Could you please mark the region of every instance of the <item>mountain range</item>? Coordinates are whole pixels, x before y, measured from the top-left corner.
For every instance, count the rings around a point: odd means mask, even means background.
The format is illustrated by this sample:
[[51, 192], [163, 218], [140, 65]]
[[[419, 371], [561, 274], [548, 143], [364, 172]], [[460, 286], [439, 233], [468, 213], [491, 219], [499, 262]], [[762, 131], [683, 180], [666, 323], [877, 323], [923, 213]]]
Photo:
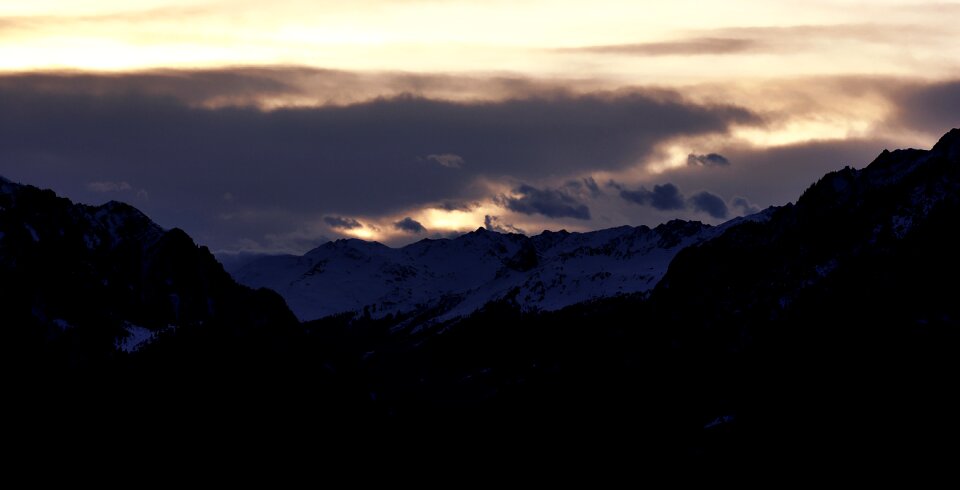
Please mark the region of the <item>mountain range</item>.
[[[588, 233], [548, 232], [532, 237], [478, 230], [453, 239], [423, 241], [398, 249], [356, 239], [328, 242], [302, 256], [257, 257], [227, 273], [206, 248], [198, 246], [181, 230], [163, 230], [137, 210], [120, 202], [87, 207], [30, 186], [0, 180], [0, 299], [4, 358], [17, 366], [14, 387], [31, 393], [30, 415], [75, 405], [94, 385], [103, 396], [96, 414], [113, 413], [135, 393], [137, 412], [160, 410], [194, 420], [198, 412], [171, 407], [218, 407], [201, 419], [242, 420], [319, 435], [350, 420], [367, 429], [437, 430], [451, 437], [468, 427], [472, 436], [512, 435], [499, 441], [499, 451], [520, 451], [509, 439], [534, 430], [541, 449], [569, 449], [575, 435], [598, 443], [612, 433], [635, 442], [632, 451], [651, 451], [673, 460], [741, 462], [773, 454], [802, 454], [809, 448], [818, 455], [923, 453], [925, 438], [949, 434], [957, 408], [950, 389], [960, 366], [960, 306], [953, 283], [960, 274], [960, 261], [951, 240], [960, 214], [960, 130], [954, 128], [930, 150], [885, 151], [863, 169], [846, 168], [824, 175], [794, 202], [714, 227], [676, 220], [656, 227], [624, 227]], [[264, 411], [248, 400], [269, 400]]]
[[453, 239], [423, 240], [399, 249], [393, 249], [379, 243], [350, 239], [329, 242], [301, 256], [267, 256], [253, 259], [232, 271], [238, 282], [254, 288], [268, 288], [279, 292], [301, 320], [307, 321], [348, 312], [360, 312], [376, 318], [429, 310], [433, 312], [431, 320], [440, 322], [469, 314], [494, 301], [509, 299], [525, 310], [556, 310], [580, 302], [622, 294], [641, 293], [652, 289], [666, 272], [668, 263], [679, 250], [719, 235], [729, 227], [746, 220], [765, 220], [767, 215], [761, 213], [745, 219], [739, 218], [717, 227], [677, 219], [654, 228], [625, 226], [587, 233], [547, 232], [532, 237], [494, 232], [481, 228]]

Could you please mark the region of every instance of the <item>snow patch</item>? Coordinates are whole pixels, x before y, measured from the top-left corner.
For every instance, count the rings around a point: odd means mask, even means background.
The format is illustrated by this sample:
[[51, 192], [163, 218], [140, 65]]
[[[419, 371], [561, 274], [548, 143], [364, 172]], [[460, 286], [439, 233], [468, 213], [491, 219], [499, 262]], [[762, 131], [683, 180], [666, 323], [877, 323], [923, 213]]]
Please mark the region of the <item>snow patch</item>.
[[822, 278], [827, 276], [831, 272], [837, 268], [838, 264], [837, 260], [833, 259], [824, 264], [815, 266], [815, 270], [818, 276]]
[[131, 353], [139, 350], [142, 346], [151, 341], [156, 337], [157, 333], [147, 328], [141, 326], [130, 324], [125, 327], [127, 334], [121, 338], [116, 339], [115, 344], [117, 349], [127, 353]]
[[[496, 300], [514, 301], [525, 311], [554, 310], [593, 299], [648, 291], [658, 283], [679, 250], [718, 235], [743, 219], [715, 227], [677, 221], [655, 228], [626, 226], [585, 233], [547, 232], [534, 237], [477, 230], [454, 239], [425, 240], [397, 249], [353, 239], [326, 243], [302, 256], [277, 256], [255, 259], [233, 274], [238, 282], [254, 288], [265, 287], [278, 291], [300, 320], [310, 320], [347, 312], [361, 313], [374, 318], [432, 308], [437, 312], [434, 320], [441, 321], [467, 315]], [[762, 220], [763, 214], [751, 218]]]
[[717, 417], [712, 421], [708, 423], [704, 426], [704, 429], [708, 429], [722, 425], [730, 423], [734, 421], [734, 417], [731, 415], [723, 415]]
[[891, 225], [893, 233], [899, 240], [905, 237], [913, 226], [913, 221], [911, 217], [896, 215], [892, 217]]
[[53, 324], [62, 331], [66, 331], [74, 327], [64, 319], [57, 318], [52, 321]]
[[91, 234], [86, 234], [83, 236], [85, 244], [88, 250], [93, 250], [97, 248], [101, 244], [101, 240], [98, 236]]
[[132, 353], [137, 351], [154, 340], [160, 335], [167, 332], [171, 332], [177, 329], [177, 325], [168, 325], [158, 330], [153, 330], [127, 322], [125, 322], [125, 328], [126, 334], [116, 339], [115, 344], [116, 349], [128, 353]]
[[30, 234], [34, 243], [39, 242], [39, 236], [35, 229], [31, 226], [28, 224], [24, 224], [24, 226]]

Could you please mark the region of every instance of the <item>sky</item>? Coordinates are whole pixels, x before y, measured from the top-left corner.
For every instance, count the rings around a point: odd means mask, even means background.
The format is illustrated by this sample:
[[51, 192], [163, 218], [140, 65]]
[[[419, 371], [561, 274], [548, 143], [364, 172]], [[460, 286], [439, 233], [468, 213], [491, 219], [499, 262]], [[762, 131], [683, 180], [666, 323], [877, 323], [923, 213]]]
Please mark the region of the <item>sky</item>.
[[350, 1], [56, 0], [0, 1], [0, 176], [43, 187], [88, 205], [119, 199], [137, 206], [165, 228], [182, 227], [200, 243], [218, 252], [302, 253], [330, 239], [356, 237], [399, 246], [422, 239], [448, 237], [483, 226], [496, 231], [536, 234], [544, 230], [586, 231], [624, 225], [655, 225], [675, 218], [715, 223], [793, 201], [824, 173], [846, 166], [863, 167], [885, 148], [930, 148], [943, 133], [960, 125], [960, 54], [954, 33], [960, 22], [960, 2], [815, 0], [781, 1], [360, 0]]

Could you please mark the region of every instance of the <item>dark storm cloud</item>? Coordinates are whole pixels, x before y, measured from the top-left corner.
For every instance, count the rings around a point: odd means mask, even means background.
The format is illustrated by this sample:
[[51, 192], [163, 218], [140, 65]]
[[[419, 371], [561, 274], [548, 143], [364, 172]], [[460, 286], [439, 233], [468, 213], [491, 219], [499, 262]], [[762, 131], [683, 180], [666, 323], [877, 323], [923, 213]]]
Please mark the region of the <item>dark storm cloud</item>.
[[905, 128], [922, 130], [937, 134], [942, 134], [952, 128], [960, 127], [960, 81], [953, 81], [908, 87], [900, 91], [896, 96], [897, 111], [889, 118], [891, 123], [901, 125]]
[[464, 96], [473, 100], [554, 96], [569, 94], [572, 87], [590, 88], [591, 83], [580, 81], [543, 81], [529, 78], [501, 76], [481, 77], [441, 74], [423, 74], [400, 72], [355, 72], [294, 66], [246, 67], [190, 70], [186, 69], [155, 69], [114, 74], [74, 72], [30, 72], [0, 76], [0, 90], [18, 91], [22, 90], [53, 95], [144, 96], [168, 97], [189, 105], [209, 107], [236, 106], [271, 106], [263, 102], [276, 101], [280, 103], [317, 106], [363, 102], [379, 97], [410, 95], [443, 100], [455, 100]]
[[586, 188], [590, 191], [591, 195], [595, 197], [603, 193], [602, 192], [593, 177], [588, 177], [583, 179], [584, 184]]
[[730, 161], [722, 155], [716, 153], [702, 154], [694, 154], [690, 153], [687, 158], [687, 164], [691, 166], [703, 166], [707, 167], [724, 166], [730, 166]]
[[715, 218], [722, 219], [727, 217], [728, 213], [727, 205], [723, 199], [716, 195], [706, 191], [702, 191], [691, 196], [689, 199], [691, 206], [694, 210], [704, 212]]
[[760, 208], [752, 203], [744, 197], [737, 196], [732, 199], [731, 203], [732, 207], [739, 209], [741, 214], [748, 215], [756, 213], [760, 211]]
[[[88, 96], [104, 98], [104, 106], [126, 99], [129, 103], [134, 99], [152, 97], [173, 99], [182, 103], [192, 105], [237, 103], [251, 105], [256, 98], [283, 95], [297, 95], [303, 93], [303, 89], [289, 82], [303, 76], [305, 72], [295, 71], [288, 72], [267, 68], [243, 68], [231, 70], [201, 70], [191, 71], [164, 69], [130, 73], [109, 74], [40, 72], [0, 76], [0, 93], [27, 93], [33, 96], [76, 97]], [[290, 76], [286, 82], [283, 78], [285, 74]]]
[[563, 187], [566, 191], [575, 195], [582, 195], [592, 197], [597, 197], [603, 194], [593, 177], [586, 177], [578, 180], [571, 180], [565, 183]]
[[360, 222], [354, 219], [334, 216], [327, 216], [322, 219], [332, 228], [339, 229], [355, 229], [363, 226]]
[[484, 226], [487, 230], [494, 231], [501, 233], [507, 233], [526, 234], [525, 231], [511, 224], [503, 222], [501, 218], [497, 216], [485, 215]]
[[648, 206], [661, 211], [685, 211], [689, 210], [705, 213], [716, 219], [724, 219], [730, 214], [727, 204], [723, 198], [709, 191], [701, 191], [687, 197], [681, 192], [679, 187], [671, 182], [660, 185], [654, 185], [652, 191], [642, 186], [636, 190], [632, 190], [619, 183], [612, 181], [607, 185], [619, 190], [620, 197], [628, 202], [643, 206]]
[[538, 214], [552, 218], [560, 218], [567, 217], [584, 220], [590, 220], [590, 212], [588, 207], [580, 202], [575, 198], [562, 190], [545, 188], [541, 189], [525, 184], [514, 190], [521, 197], [503, 197], [502, 202], [505, 207], [513, 211], [529, 215]]
[[[689, 103], [677, 93], [661, 90], [513, 98], [494, 102], [459, 103], [408, 96], [382, 98], [356, 104], [266, 111], [251, 107], [205, 107], [217, 94], [284, 93], [290, 88], [270, 76], [254, 77], [246, 70], [193, 74], [47, 76], [0, 76], [0, 175], [54, 188], [70, 197], [95, 202], [103, 197], [84, 187], [87, 182], [125, 182], [149, 195], [149, 202], [133, 201], [165, 226], [181, 226], [209, 245], [222, 248], [241, 238], [281, 236], [325, 215], [381, 215], [441, 202], [470, 202], [488, 197], [487, 188], [477, 182], [536, 181], [548, 175], [561, 178], [630, 167], [653, 153], [657, 144], [674, 137], [725, 133], [732, 124], [761, 124], [758, 117], [740, 107]], [[570, 203], [546, 190], [533, 189], [514, 206], [541, 214], [588, 218], [589, 210], [581, 203]], [[440, 165], [425, 165], [416, 159], [449, 147], [470, 160], [455, 172]], [[201, 94], [191, 98], [191, 87]], [[237, 199], [223, 200], [227, 192]]]
[[398, 221], [393, 224], [395, 229], [406, 232], [419, 234], [425, 232], [426, 228], [422, 224], [415, 220], [409, 217], [405, 217], [403, 220]]
[[443, 201], [435, 206], [436, 208], [441, 209], [448, 211], [469, 211], [479, 206], [480, 204], [476, 202]]
[[678, 187], [671, 183], [659, 185], [654, 185], [652, 190], [642, 187], [637, 190], [631, 190], [623, 187], [613, 182], [612, 186], [620, 189], [620, 197], [625, 200], [640, 205], [648, 205], [659, 210], [681, 210], [686, 208], [685, 198], [680, 192]]
[[756, 40], [740, 38], [710, 37], [700, 37], [673, 41], [626, 44], [604, 45], [569, 48], [558, 50], [564, 52], [581, 52], [595, 54], [611, 54], [641, 56], [666, 56], [719, 55], [740, 53], [754, 49], [757, 44]]

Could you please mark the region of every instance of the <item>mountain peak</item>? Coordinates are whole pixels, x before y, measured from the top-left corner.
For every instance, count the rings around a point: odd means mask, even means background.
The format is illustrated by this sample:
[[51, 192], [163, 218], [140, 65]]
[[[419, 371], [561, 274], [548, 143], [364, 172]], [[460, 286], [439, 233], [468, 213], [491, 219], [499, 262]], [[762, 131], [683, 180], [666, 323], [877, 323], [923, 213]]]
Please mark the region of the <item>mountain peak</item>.
[[937, 152], [943, 152], [949, 159], [957, 159], [960, 155], [960, 128], [954, 128], [942, 136], [933, 148], [932, 151]]
[[330, 245], [335, 248], [349, 248], [361, 250], [376, 250], [387, 249], [391, 248], [377, 241], [369, 241], [357, 238], [344, 238], [329, 242], [324, 245]]

